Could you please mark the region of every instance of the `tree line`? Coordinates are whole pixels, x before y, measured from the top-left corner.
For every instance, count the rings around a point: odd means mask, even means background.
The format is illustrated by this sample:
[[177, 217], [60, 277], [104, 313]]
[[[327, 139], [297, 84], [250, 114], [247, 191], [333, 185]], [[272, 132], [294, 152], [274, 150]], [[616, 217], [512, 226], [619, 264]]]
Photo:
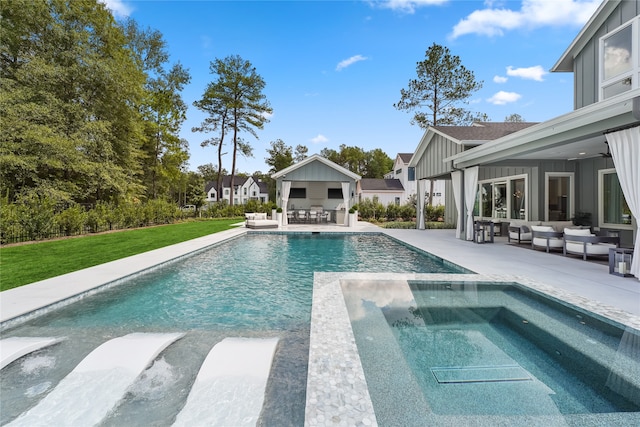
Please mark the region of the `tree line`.
[[[13, 0], [0, 2], [0, 190], [4, 204], [47, 197], [59, 205], [134, 202], [159, 199], [184, 204], [204, 200], [204, 180], [216, 180], [219, 192], [223, 174], [237, 175], [236, 160], [238, 155], [252, 156], [252, 148], [245, 136], [258, 137], [258, 133], [269, 120], [272, 109], [264, 94], [265, 82], [251, 63], [237, 55], [214, 59], [210, 64], [211, 81], [194, 105], [206, 114], [204, 121], [191, 131], [206, 134], [201, 146], [213, 146], [217, 152], [217, 164], [200, 165], [197, 172], [188, 172], [188, 142], [178, 136], [188, 109], [180, 93], [191, 80], [189, 71], [178, 62], [170, 62], [166, 41], [159, 31], [141, 27], [133, 20], [116, 21], [104, 4], [96, 0]], [[411, 121], [423, 128], [431, 124], [458, 124], [488, 117], [479, 113], [471, 113], [460, 107], [482, 85], [447, 48], [434, 44], [427, 50], [425, 60], [417, 63], [417, 79], [411, 79], [395, 108], [415, 113]], [[341, 145], [338, 150], [324, 148], [319, 154], [365, 178], [381, 178], [393, 168], [393, 160], [380, 149], [366, 151], [356, 146]], [[307, 157], [308, 148], [303, 145], [292, 148], [279, 139], [272, 142], [265, 161], [271, 174]], [[231, 171], [223, 169], [222, 154], [224, 145], [231, 146]]]

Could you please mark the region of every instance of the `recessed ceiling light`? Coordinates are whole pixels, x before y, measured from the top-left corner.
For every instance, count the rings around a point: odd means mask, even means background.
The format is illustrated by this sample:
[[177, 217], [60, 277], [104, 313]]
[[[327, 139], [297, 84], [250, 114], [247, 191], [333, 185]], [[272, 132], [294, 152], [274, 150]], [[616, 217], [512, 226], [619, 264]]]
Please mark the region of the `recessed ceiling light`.
[[585, 155], [587, 153], [585, 152], [580, 152], [577, 154], [581, 155]]

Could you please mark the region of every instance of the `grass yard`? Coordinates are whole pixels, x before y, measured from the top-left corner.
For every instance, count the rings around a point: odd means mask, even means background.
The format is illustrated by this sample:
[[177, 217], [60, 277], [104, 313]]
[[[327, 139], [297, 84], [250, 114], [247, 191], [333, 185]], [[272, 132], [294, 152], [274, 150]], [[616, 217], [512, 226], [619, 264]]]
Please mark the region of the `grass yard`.
[[163, 247], [232, 228], [232, 224], [238, 223], [242, 218], [216, 220], [196, 221], [95, 235], [0, 248], [0, 290], [2, 291], [67, 273]]

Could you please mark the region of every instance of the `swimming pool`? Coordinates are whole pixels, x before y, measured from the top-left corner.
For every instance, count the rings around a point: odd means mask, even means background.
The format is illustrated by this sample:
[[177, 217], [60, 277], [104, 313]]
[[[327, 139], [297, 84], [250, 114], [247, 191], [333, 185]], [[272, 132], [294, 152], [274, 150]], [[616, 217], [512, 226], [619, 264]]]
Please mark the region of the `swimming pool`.
[[93, 349], [108, 339], [132, 332], [187, 332], [184, 338], [169, 347], [130, 393], [117, 412], [104, 421], [104, 425], [134, 424], [143, 420], [145, 424], [168, 425], [183, 404], [198, 367], [213, 345], [228, 336], [257, 337], [278, 336], [282, 342], [275, 357], [263, 417], [265, 423], [299, 425], [303, 423], [313, 275], [315, 271], [417, 272], [467, 272], [461, 269], [379, 234], [363, 234], [260, 233], [237, 238], [178, 261], [172, 262], [112, 286], [97, 294], [4, 331], [2, 336], [65, 336], [66, 340], [47, 350], [35, 354], [2, 370], [0, 379], [3, 385], [0, 412], [0, 423], [4, 424], [35, 404]]
[[351, 279], [341, 281], [345, 301], [376, 418], [380, 425], [507, 425], [636, 425], [640, 412], [640, 332], [512, 283], [495, 283], [469, 280], [423, 279], [397, 277], [393, 280]]

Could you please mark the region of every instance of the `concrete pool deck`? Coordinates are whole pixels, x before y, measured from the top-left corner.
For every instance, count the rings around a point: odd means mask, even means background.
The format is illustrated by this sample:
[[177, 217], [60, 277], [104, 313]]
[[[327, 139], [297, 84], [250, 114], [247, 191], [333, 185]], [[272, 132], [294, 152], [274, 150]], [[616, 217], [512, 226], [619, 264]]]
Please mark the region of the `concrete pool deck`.
[[[476, 272], [472, 275], [460, 275], [461, 280], [516, 282], [532, 287], [633, 328], [640, 329], [640, 282], [634, 278], [625, 278], [609, 275], [607, 266], [570, 257], [563, 257], [510, 244], [497, 239], [496, 243], [480, 245], [455, 239], [454, 230], [403, 230], [383, 229], [361, 221], [355, 227], [321, 224], [295, 224], [280, 228], [277, 232], [379, 232]], [[315, 274], [307, 394], [306, 426], [332, 425], [377, 425], [368, 394], [352, 332], [339, 285], [342, 278], [365, 279], [372, 277], [366, 273], [325, 273]], [[189, 254], [223, 241], [247, 233], [269, 233], [275, 230], [255, 231], [241, 227], [57, 277], [0, 293], [0, 320], [4, 327], [11, 327], [13, 319], [47, 308], [79, 299], [76, 295], [89, 292], [96, 287], [136, 274], [148, 268]], [[389, 280], [406, 279], [405, 275], [389, 275]], [[442, 280], [452, 280], [452, 275], [443, 275]], [[376, 280], [384, 279], [386, 275], [375, 275]]]

